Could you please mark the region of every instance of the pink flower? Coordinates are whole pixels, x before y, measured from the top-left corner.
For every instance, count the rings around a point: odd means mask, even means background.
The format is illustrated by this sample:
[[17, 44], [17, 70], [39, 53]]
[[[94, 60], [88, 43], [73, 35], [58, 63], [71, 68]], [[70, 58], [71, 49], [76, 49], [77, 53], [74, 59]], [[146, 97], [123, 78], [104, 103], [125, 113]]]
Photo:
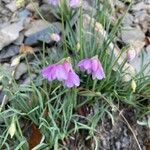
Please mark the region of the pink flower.
[[52, 6], [57, 6], [58, 5], [60, 0], [48, 0], [49, 4], [54, 5]]
[[81, 60], [78, 64], [78, 68], [79, 67], [81, 71], [87, 71], [88, 74], [92, 74], [92, 78], [94, 79], [98, 78], [96, 79], [103, 80], [101, 79], [105, 78], [105, 74], [102, 66], [100, 62], [97, 57], [96, 55], [95, 57]]
[[67, 80], [64, 80], [64, 85], [69, 88], [76, 86], [79, 86], [80, 84], [80, 80], [78, 76], [74, 71], [70, 71], [68, 74], [68, 76]]
[[56, 33], [52, 33], [51, 35], [51, 39], [56, 42], [59, 42], [60, 40], [60, 35]]
[[64, 61], [63, 59], [63, 62], [56, 64], [49, 65], [49, 66], [44, 68], [41, 73], [43, 77], [49, 80], [50, 81], [56, 80], [61, 81], [63, 82], [66, 87], [70, 88], [75, 86], [79, 86], [80, 84], [80, 80], [78, 76], [74, 71], [72, 68], [72, 66], [69, 61], [65, 59]]
[[71, 6], [69, 7], [75, 8], [80, 7], [81, 3], [81, 0], [70, 0], [69, 5]]

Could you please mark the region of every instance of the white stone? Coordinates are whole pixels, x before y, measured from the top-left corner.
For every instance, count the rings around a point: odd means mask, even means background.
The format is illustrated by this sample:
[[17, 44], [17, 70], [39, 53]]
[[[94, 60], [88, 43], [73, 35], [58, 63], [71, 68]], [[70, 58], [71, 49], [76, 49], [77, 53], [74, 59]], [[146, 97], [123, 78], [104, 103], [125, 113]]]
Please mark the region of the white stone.
[[34, 12], [37, 10], [35, 9], [39, 9], [39, 3], [37, 2], [33, 2], [29, 3], [26, 7], [29, 11]]
[[[141, 67], [142, 62], [144, 66], [145, 65], [149, 63], [150, 63], [150, 45], [146, 47], [146, 51], [143, 51], [143, 63], [142, 60], [142, 56], [138, 56], [134, 59], [135, 60], [130, 63], [133, 65], [137, 72], [138, 74], [140, 72], [142, 68]], [[146, 66], [148, 67], [141, 73], [144, 73], [144, 75], [150, 75], [150, 65]]]
[[15, 0], [11, 1], [8, 5], [7, 3], [6, 7], [13, 12], [15, 12], [17, 10], [16, 1]]
[[5, 27], [0, 30], [0, 50], [2, 50], [2, 48], [8, 45], [14, 41], [19, 37], [19, 33], [23, 28], [23, 23], [21, 22], [17, 22], [19, 23], [14, 23], [9, 25]]
[[144, 41], [145, 37], [145, 35], [141, 29], [139, 28], [128, 27], [124, 27], [121, 32], [121, 37], [124, 43], [128, 44], [129, 43], [132, 41]]
[[42, 30], [47, 28], [48, 26], [49, 28], [49, 23], [45, 22], [47, 21], [40, 20], [36, 20], [34, 21], [29, 24], [25, 33], [25, 37], [26, 35], [27, 37]]

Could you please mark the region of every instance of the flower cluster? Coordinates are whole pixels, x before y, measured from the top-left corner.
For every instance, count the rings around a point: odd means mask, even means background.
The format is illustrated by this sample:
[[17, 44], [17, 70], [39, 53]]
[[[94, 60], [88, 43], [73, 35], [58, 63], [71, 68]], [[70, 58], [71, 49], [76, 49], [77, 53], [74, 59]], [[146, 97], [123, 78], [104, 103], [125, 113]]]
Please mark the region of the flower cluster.
[[54, 64], [50, 65], [42, 70], [42, 76], [50, 81], [56, 80], [61, 81], [63, 82], [65, 86], [70, 88], [74, 86], [79, 86], [80, 82], [78, 75], [76, 74], [72, 68], [71, 64], [66, 58], [62, 63]]
[[97, 57], [97, 56], [90, 59], [85, 59], [81, 60], [78, 64], [78, 68], [79, 67], [81, 71], [87, 71], [88, 74], [92, 74], [92, 78], [94, 79], [98, 78], [96, 79], [103, 80], [101, 79], [105, 78], [105, 74], [102, 66], [100, 62]]
[[[54, 64], [52, 64], [44, 68], [41, 73], [42, 73], [42, 76], [50, 81], [56, 80], [61, 81], [63, 82], [64, 86], [68, 87], [69, 88], [80, 85], [80, 81], [79, 77], [75, 72], [72, 67], [71, 63], [70, 63], [69, 59], [64, 59], [58, 63]], [[101, 79], [105, 78], [105, 74], [102, 66], [96, 55], [95, 57], [91, 58], [84, 59], [79, 62], [78, 65], [79, 69], [82, 71], [87, 71], [87, 73], [92, 75], [93, 81], [94, 79], [103, 80]]]
[[[80, 7], [81, 3], [81, 0], [69, 0], [69, 5], [71, 8], [75, 8]], [[61, 0], [49, 0], [49, 4], [54, 6], [58, 6], [59, 5]]]

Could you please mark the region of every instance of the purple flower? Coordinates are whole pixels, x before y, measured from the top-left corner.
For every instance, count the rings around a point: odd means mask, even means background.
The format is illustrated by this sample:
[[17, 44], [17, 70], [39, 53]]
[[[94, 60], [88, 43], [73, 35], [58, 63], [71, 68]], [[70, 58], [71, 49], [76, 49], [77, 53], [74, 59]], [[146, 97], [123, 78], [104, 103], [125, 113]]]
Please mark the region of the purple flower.
[[54, 5], [52, 6], [57, 6], [58, 5], [60, 0], [48, 0], [49, 4]]
[[78, 63], [78, 67], [79, 67], [81, 71], [87, 71], [88, 74], [92, 74], [92, 76], [93, 80], [97, 78], [97, 79], [102, 80], [104, 77], [105, 79], [105, 74], [102, 66], [100, 62], [97, 57], [96, 55], [95, 57], [91, 58], [84, 59], [82, 60]]
[[80, 80], [78, 76], [74, 71], [70, 71], [68, 74], [68, 76], [67, 80], [64, 80], [64, 85], [69, 88], [76, 86], [79, 86], [80, 84]]
[[58, 80], [58, 81], [62, 81], [66, 87], [70, 88], [75, 86], [79, 86], [80, 82], [80, 80], [78, 76], [74, 71], [72, 68], [72, 66], [69, 61], [65, 59], [64, 61], [63, 59], [63, 62], [55, 64], [52, 64], [47, 67], [44, 68], [41, 73], [43, 77], [49, 80], [49, 81]]
[[70, 0], [69, 5], [71, 6], [69, 7], [75, 8], [80, 7], [81, 3], [81, 0]]
[[51, 35], [51, 39], [56, 42], [59, 42], [60, 40], [60, 35], [56, 33], [52, 33]]

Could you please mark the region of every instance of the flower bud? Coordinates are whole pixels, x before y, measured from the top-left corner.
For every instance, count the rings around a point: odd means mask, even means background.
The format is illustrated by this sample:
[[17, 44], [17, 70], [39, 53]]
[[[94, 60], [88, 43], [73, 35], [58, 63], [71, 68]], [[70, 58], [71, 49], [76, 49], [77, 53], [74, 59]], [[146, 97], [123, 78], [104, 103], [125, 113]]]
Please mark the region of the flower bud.
[[136, 90], [137, 85], [136, 84], [135, 80], [132, 80], [131, 83], [131, 87], [133, 92], [137, 91]]
[[14, 116], [13, 118], [11, 124], [8, 130], [9, 135], [10, 133], [11, 139], [13, 137], [16, 131], [16, 126]]

